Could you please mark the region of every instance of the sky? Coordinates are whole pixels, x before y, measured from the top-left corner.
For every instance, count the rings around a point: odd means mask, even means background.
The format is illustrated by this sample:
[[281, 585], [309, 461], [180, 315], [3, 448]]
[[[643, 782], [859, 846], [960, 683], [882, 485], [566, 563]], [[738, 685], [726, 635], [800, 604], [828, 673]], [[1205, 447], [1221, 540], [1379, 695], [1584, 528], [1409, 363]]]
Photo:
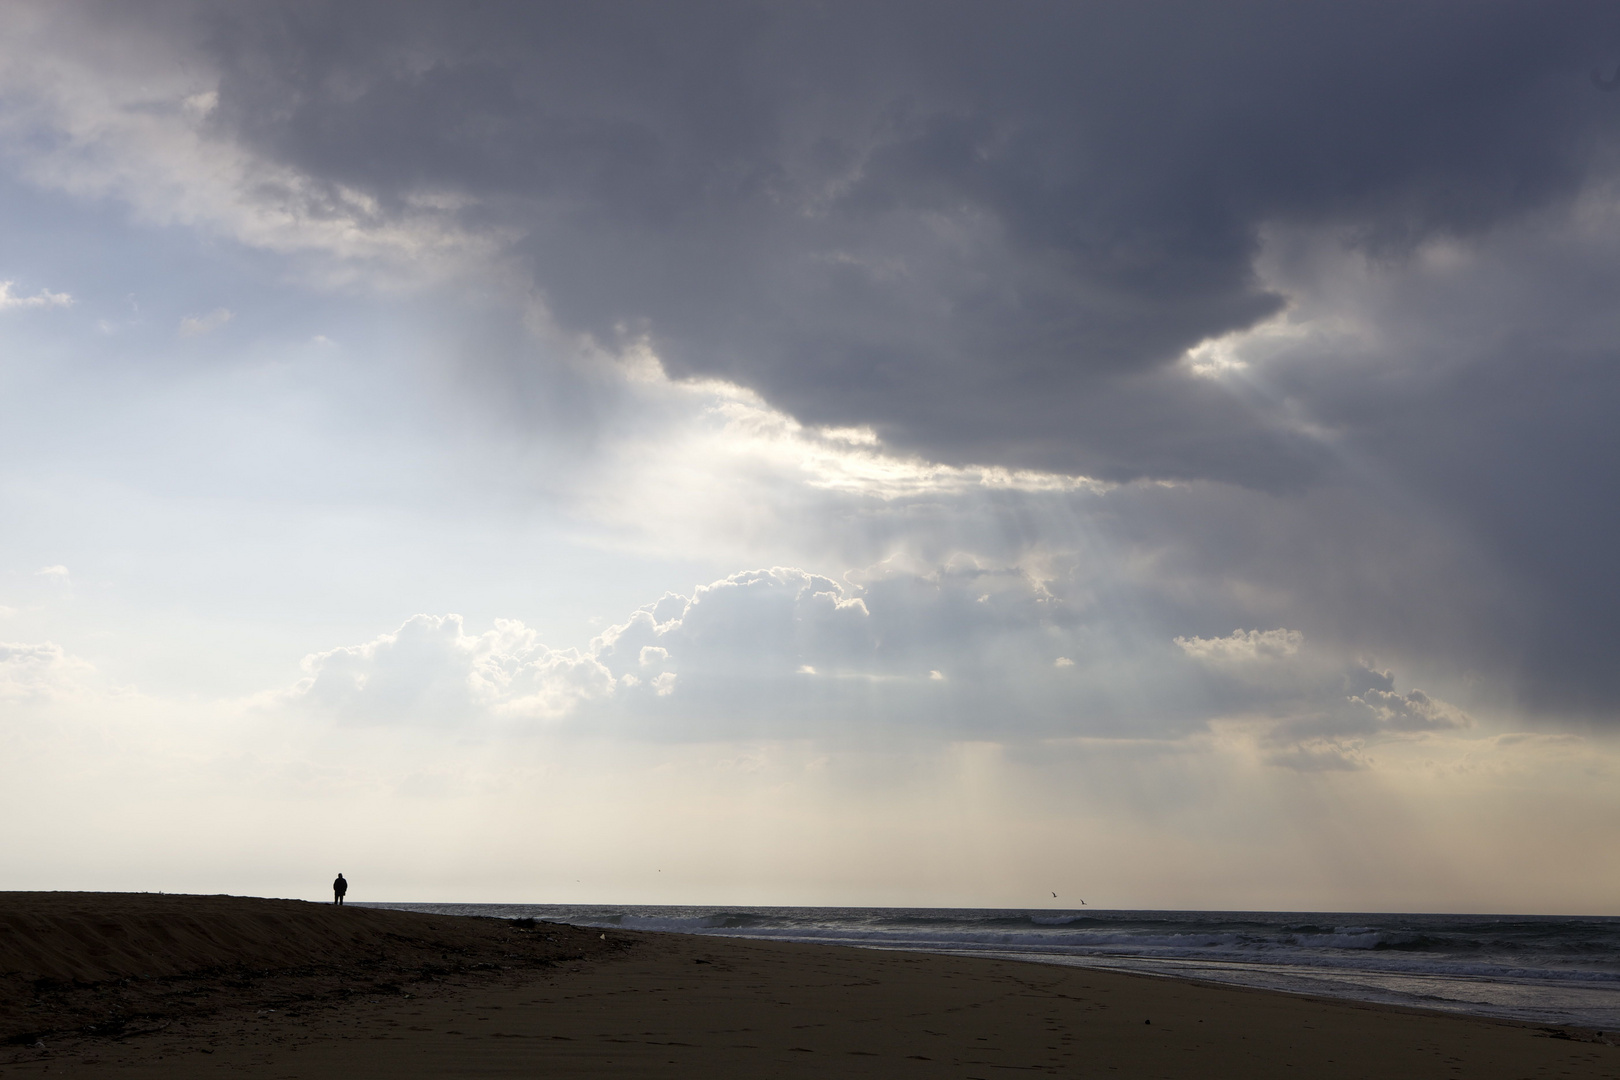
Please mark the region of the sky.
[[1620, 913], [1620, 559], [1620, 8], [1598, 3], [809, 3], [11, 2], [0, 7], [0, 820], [0, 888], [223, 892], [318, 897], [341, 869], [356, 900], [1148, 908]]

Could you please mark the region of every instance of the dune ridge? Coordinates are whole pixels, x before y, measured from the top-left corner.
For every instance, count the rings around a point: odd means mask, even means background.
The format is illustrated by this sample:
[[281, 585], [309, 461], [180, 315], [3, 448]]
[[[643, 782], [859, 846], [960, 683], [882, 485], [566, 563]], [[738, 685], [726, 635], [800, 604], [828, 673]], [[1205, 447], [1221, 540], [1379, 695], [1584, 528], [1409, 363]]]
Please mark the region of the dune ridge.
[[440, 942], [447, 948], [460, 948], [484, 939], [460, 920], [292, 900], [163, 894], [13, 893], [0, 896], [0, 972], [63, 982], [91, 983], [127, 977], [159, 977], [224, 966], [287, 968], [343, 958], [355, 960], [373, 957], [412, 938]]
[[599, 953], [610, 946], [597, 933], [553, 924], [527, 931], [502, 920], [454, 917], [277, 899], [216, 895], [0, 892], [0, 1041], [32, 1041], [57, 1032], [112, 1033], [154, 1029], [177, 1017], [350, 994], [362, 989], [373, 994], [399, 994], [409, 984], [453, 974], [491, 973]]

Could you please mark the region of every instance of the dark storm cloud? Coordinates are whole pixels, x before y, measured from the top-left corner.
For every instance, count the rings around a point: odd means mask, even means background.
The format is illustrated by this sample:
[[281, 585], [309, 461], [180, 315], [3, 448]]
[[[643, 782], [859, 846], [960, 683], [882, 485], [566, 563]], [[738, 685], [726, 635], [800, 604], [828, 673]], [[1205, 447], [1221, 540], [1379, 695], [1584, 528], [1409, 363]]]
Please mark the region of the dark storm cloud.
[[[1609, 6], [1567, 4], [430, 4], [145, 5], [141, 29], [220, 81], [207, 132], [268, 164], [257, 196], [275, 221], [281, 200], [360, 216], [363, 228], [428, 219], [480, 234], [536, 290], [564, 331], [650, 337], [672, 375], [724, 375], [808, 422], [873, 425], [890, 445], [942, 461], [1044, 467], [1105, 477], [1202, 480], [1174, 490], [1129, 484], [1104, 501], [1020, 516], [1021, 494], [879, 515], [856, 566], [896, 550], [982, 551], [1016, 531], [1002, 562], [1102, 536], [1153, 579], [1118, 603], [1165, 640], [1250, 626], [1298, 627], [1314, 642], [1409, 669], [1479, 687], [1530, 711], [1612, 717], [1620, 701], [1615, 530], [1617, 364], [1620, 218], [1613, 213], [1620, 97], [1592, 85], [1620, 60], [1620, 17]], [[445, 364], [529, 427], [563, 430], [570, 445], [615, 437], [603, 421], [616, 391], [587, 368], [548, 364], [507, 295], [439, 295]], [[1229, 378], [1195, 378], [1174, 361], [1190, 344], [1273, 316], [1288, 301], [1304, 336]], [[829, 551], [860, 547], [841, 513], [806, 513], [794, 533], [839, 532]], [[134, 9], [113, 5], [82, 28], [112, 39]]]
[[944, 460], [1030, 465], [1105, 476], [1213, 477], [1269, 488], [1296, 486], [1322, 462], [1311, 441], [1169, 363], [1202, 338], [1255, 324], [1284, 304], [1253, 272], [1262, 225], [1336, 225], [1381, 257], [1396, 258], [1432, 235], [1470, 235], [1571, 196], [1609, 149], [1619, 114], [1589, 80], [1618, 39], [1605, 8], [1566, 5], [1260, 4], [924, 4], [265, 5], [200, 10], [221, 74], [218, 130], [316, 178], [375, 196], [386, 218], [426, 196], [462, 196], [464, 225], [506, 231], [563, 327], [598, 334], [649, 333], [673, 375], [717, 374], [753, 387], [806, 422], [872, 424], [892, 443]]
[[[1620, 702], [1620, 622], [1620, 567], [1613, 552], [1620, 529], [1620, 432], [1613, 421], [1620, 392], [1620, 321], [1612, 298], [1620, 294], [1620, 231], [1609, 203], [1613, 193], [1586, 211], [1528, 221], [1441, 269], [1404, 273], [1360, 314], [1379, 329], [1377, 343], [1338, 354], [1329, 365], [1310, 347], [1275, 368], [1281, 391], [1300, 396], [1323, 423], [1352, 433], [1356, 453], [1394, 489], [1374, 493], [1396, 521], [1403, 502], [1444, 523], [1454, 539], [1448, 557], [1436, 560], [1432, 539], [1421, 554], [1415, 531], [1398, 524], [1368, 531], [1361, 545], [1372, 549], [1395, 537], [1406, 553], [1386, 563], [1398, 569], [1428, 568], [1399, 587], [1408, 599], [1422, 595], [1428, 616], [1402, 618], [1409, 633], [1425, 625], [1433, 639], [1481, 646], [1461, 650], [1482, 673], [1509, 674], [1529, 711], [1614, 717]], [[1395, 597], [1378, 598], [1384, 612], [1403, 606]], [[1364, 575], [1364, 595], [1388, 590], [1365, 587], [1378, 579]]]

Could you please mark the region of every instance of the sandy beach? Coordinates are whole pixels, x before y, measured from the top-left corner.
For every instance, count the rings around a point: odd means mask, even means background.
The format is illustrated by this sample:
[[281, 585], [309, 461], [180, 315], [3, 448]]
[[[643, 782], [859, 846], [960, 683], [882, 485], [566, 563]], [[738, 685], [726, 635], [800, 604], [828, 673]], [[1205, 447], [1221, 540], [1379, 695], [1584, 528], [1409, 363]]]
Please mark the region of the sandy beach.
[[1620, 1049], [1598, 1034], [1074, 968], [835, 947], [593, 930], [252, 898], [78, 893], [0, 893], [0, 1076], [529, 1077], [993, 1077], [1019, 1072], [1058, 1076], [1177, 1077], [1620, 1077]]

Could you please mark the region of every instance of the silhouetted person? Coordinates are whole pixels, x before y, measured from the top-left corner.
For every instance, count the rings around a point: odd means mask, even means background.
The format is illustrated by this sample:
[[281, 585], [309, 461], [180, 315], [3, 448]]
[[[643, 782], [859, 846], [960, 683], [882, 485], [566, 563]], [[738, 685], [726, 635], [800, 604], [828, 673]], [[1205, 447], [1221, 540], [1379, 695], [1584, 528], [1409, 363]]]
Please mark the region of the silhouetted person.
[[342, 905], [348, 888], [348, 883], [340, 872], [333, 883], [334, 899], [334, 904], [338, 905]]

